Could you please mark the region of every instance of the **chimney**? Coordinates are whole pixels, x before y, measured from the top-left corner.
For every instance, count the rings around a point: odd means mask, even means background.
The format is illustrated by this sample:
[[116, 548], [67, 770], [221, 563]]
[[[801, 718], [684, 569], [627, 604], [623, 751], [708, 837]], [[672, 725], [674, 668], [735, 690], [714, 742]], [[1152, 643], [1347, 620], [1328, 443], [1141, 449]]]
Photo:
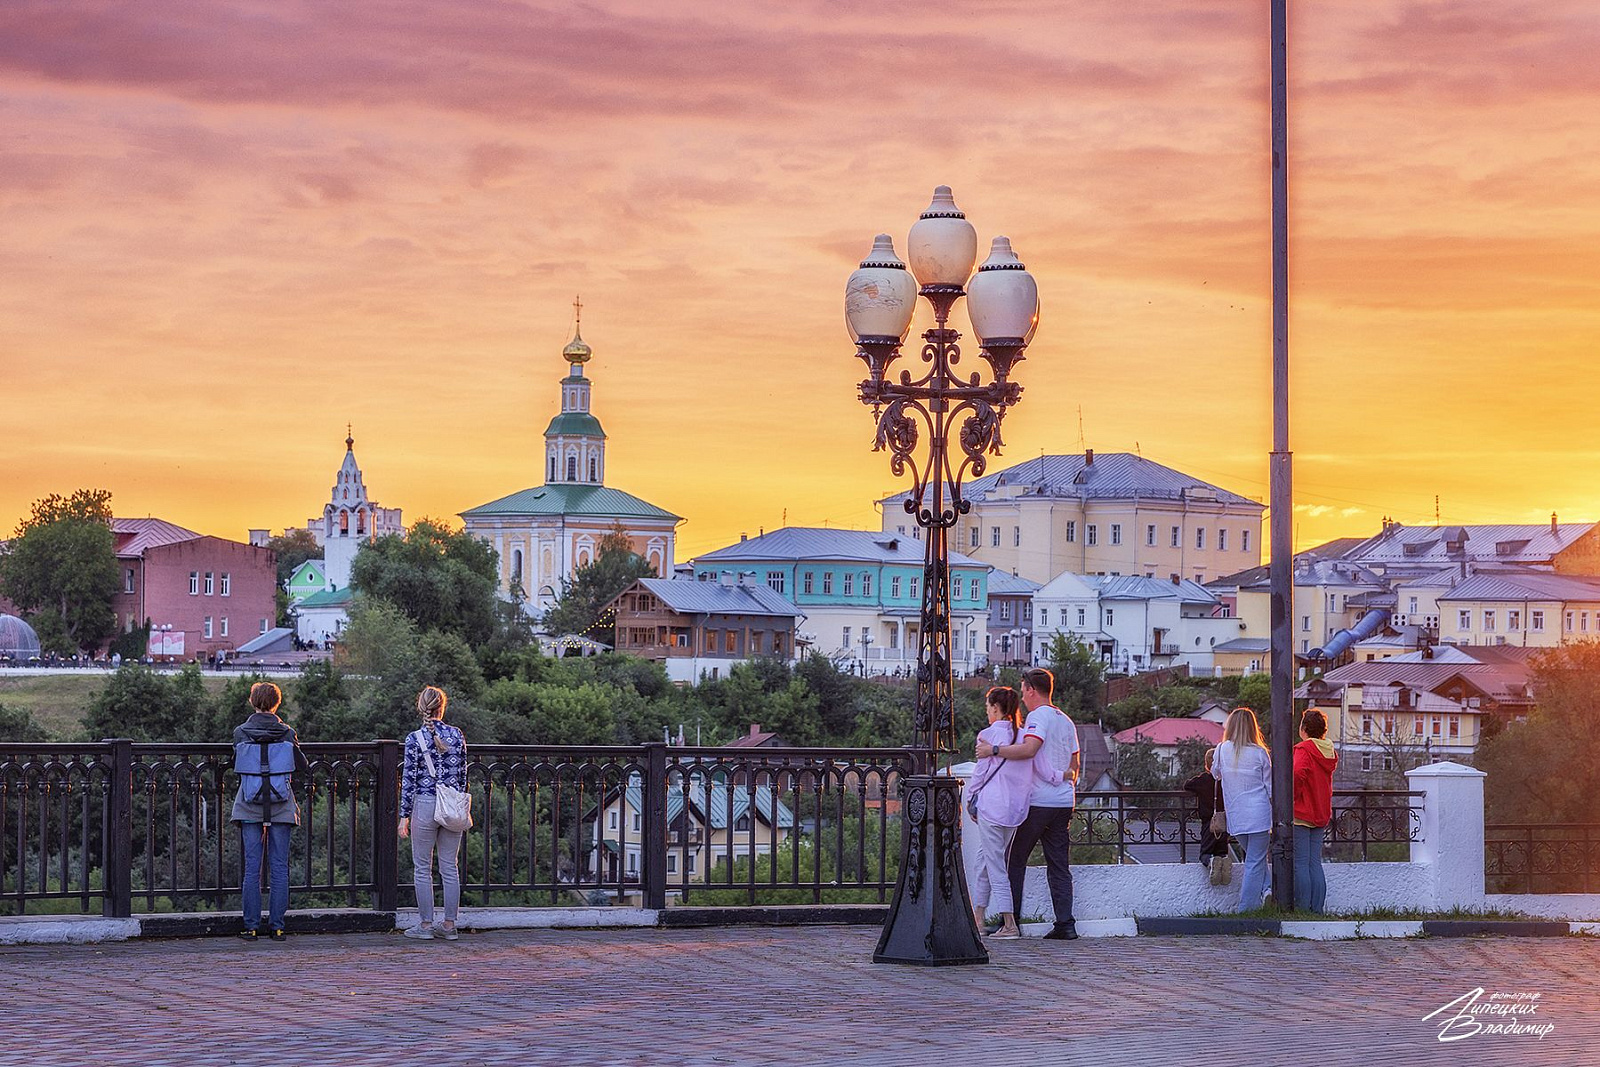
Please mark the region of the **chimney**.
[[740, 539], [741, 543], [748, 541], [748, 536], [746, 532], [741, 532]]
[[1094, 453], [1092, 449], [1086, 449], [1085, 454], [1085, 466], [1092, 466], [1094, 461]]
[[758, 723], [753, 723], [750, 725], [749, 736], [754, 737], [758, 736], [761, 732], [761, 725]]
[[1551, 515], [1551, 531], [1552, 535], [1559, 535], [1557, 513], [1553, 511]]

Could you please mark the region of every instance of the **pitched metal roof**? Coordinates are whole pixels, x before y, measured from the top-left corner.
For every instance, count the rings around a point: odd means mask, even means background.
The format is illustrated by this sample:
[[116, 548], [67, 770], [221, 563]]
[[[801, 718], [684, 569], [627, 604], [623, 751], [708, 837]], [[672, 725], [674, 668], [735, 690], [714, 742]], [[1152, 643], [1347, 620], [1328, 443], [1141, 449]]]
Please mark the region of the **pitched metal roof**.
[[1185, 717], [1161, 717], [1116, 733], [1111, 740], [1118, 744], [1130, 744], [1139, 740], [1148, 740], [1159, 746], [1173, 746], [1193, 737], [1213, 745], [1220, 743], [1223, 737], [1223, 725], [1208, 720]]
[[[1457, 678], [1502, 702], [1522, 703], [1528, 701], [1527, 688], [1531, 675], [1529, 663], [1497, 658], [1488, 662], [1476, 656], [1477, 647], [1436, 646], [1429, 659], [1419, 652], [1370, 661], [1358, 661], [1335, 669], [1322, 676], [1321, 681], [1336, 687], [1352, 685], [1400, 685], [1433, 692]], [[1304, 696], [1307, 688], [1302, 685], [1295, 695]]]
[[348, 608], [353, 602], [353, 591], [347, 587], [342, 589], [332, 590], [324, 590], [310, 595], [299, 601], [295, 606], [297, 610], [308, 608]]
[[[1594, 523], [1446, 526], [1407, 526], [1395, 524], [1346, 552], [1345, 558], [1369, 564], [1443, 564], [1464, 558], [1530, 563], [1545, 563], [1594, 528]], [[1451, 542], [1459, 540], [1460, 547], [1452, 552]]]
[[1212, 647], [1212, 653], [1246, 653], [1251, 654], [1270, 652], [1270, 638], [1235, 638]]
[[242, 645], [235, 650], [235, 654], [246, 655], [273, 650], [278, 644], [291, 642], [295, 631], [289, 628], [280, 627], [274, 628]]
[[601, 485], [574, 483], [549, 483], [520, 491], [459, 513], [465, 518], [509, 516], [575, 516], [601, 518], [643, 518], [679, 521], [680, 517], [621, 490]]
[[[924, 542], [907, 536], [876, 531], [786, 527], [695, 557], [695, 564], [748, 561], [807, 560], [923, 565], [925, 553]], [[977, 567], [987, 571], [989, 566], [952, 550], [950, 557], [951, 566]]]
[[123, 558], [137, 558], [150, 548], [176, 544], [199, 539], [203, 535], [160, 519], [148, 518], [138, 519], [112, 518], [111, 526], [116, 542], [116, 556]]
[[1139, 576], [1083, 576], [1084, 581], [1099, 588], [1101, 599], [1126, 600], [1178, 599], [1184, 603], [1219, 604], [1219, 599], [1203, 586], [1186, 579], [1175, 582]]
[[1437, 597], [1437, 602], [1468, 601], [1600, 601], [1600, 578], [1583, 577], [1534, 572], [1512, 573], [1506, 571], [1474, 575], [1465, 579]]
[[[795, 824], [794, 814], [787, 806], [776, 798], [767, 785], [756, 785], [753, 797], [750, 788], [744, 785], [729, 786], [722, 779], [708, 783], [696, 772], [691, 777], [688, 793], [689, 805], [694, 817], [713, 830], [724, 830], [736, 825], [738, 820], [753, 809], [759, 819], [780, 829], [792, 829]], [[684, 812], [685, 792], [682, 785], [669, 785], [667, 801], [667, 821], [670, 825]], [[642, 784], [636, 774], [629, 778], [626, 794], [627, 805], [637, 811], [643, 811]]]
[[987, 585], [989, 596], [1026, 596], [1042, 588], [1042, 584], [992, 567], [989, 573]]
[[702, 614], [749, 615], [804, 618], [804, 614], [794, 603], [764, 584], [723, 585], [719, 582], [690, 580], [645, 578], [638, 581], [672, 610], [681, 614]]
[[[965, 490], [970, 499], [981, 499], [993, 490], [1006, 486], [1024, 486], [1027, 495], [1104, 499], [1203, 499], [1265, 510], [1263, 504], [1174, 469], [1130, 453], [1096, 453], [1044, 455], [969, 482]], [[903, 500], [906, 494], [896, 493], [885, 500]]]

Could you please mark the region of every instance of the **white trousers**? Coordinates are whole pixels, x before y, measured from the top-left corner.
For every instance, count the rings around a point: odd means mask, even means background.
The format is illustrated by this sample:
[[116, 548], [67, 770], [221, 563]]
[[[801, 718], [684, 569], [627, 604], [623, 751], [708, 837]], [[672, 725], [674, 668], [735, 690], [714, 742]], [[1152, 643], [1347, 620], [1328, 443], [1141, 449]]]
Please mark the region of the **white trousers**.
[[1008, 848], [1018, 827], [1003, 826], [979, 819], [977, 825], [978, 854], [973, 890], [973, 905], [984, 907], [989, 915], [1014, 911], [1007, 869]]

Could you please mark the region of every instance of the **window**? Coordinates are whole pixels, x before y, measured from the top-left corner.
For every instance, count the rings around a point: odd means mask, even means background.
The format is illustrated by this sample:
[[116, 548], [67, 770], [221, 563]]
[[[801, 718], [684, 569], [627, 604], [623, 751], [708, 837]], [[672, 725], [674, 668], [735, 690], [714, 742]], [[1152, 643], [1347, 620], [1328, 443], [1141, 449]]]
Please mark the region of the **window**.
[[1388, 754], [1384, 754], [1382, 758], [1382, 766], [1384, 771], [1390, 771], [1394, 769], [1394, 760], [1392, 755]]
[[704, 630], [705, 638], [705, 651], [708, 653], [715, 653], [718, 646], [719, 631], [710, 629]]
[[1224, 528], [1219, 528], [1217, 532], [1217, 543], [1216, 547], [1218, 551], [1225, 551], [1227, 547], [1227, 530]]
[[1453, 739], [1457, 739], [1460, 735], [1460, 715], [1450, 715], [1448, 718], [1448, 736]]
[[638, 872], [638, 853], [630, 851], [628, 855], [628, 873], [636, 875]]
[[784, 594], [786, 585], [785, 574], [783, 571], [769, 571], [766, 575], [766, 583], [772, 590], [780, 594]]
[[980, 541], [980, 533], [979, 528], [975, 525], [969, 529], [969, 539], [970, 547], [974, 548], [979, 547]]
[[920, 581], [919, 577], [913, 576], [910, 580], [909, 594], [911, 598], [916, 599], [919, 597], [919, 587]]
[[1496, 612], [1490, 608], [1483, 611], [1483, 630], [1486, 632], [1493, 632], [1496, 627]]
[[808, 595], [813, 593], [813, 572], [804, 572], [802, 578], [802, 592]]
[[213, 636], [213, 618], [209, 616], [205, 616], [203, 622], [203, 635], [205, 639], [210, 640]]
[[220, 620], [220, 636], [225, 638], [229, 636], [229, 621], [228, 617], [222, 617]]
[[124, 593], [133, 593], [135, 590], [135, 576], [133, 568], [125, 568], [123, 589]]
[[557, 473], [557, 462], [556, 457], [551, 456], [549, 460], [549, 471], [547, 480], [553, 483], [556, 479]]
[[724, 650], [726, 654], [731, 655], [737, 654], [739, 650], [739, 636], [738, 631], [731, 629], [724, 631]]
[[1002, 622], [1007, 622], [1011, 620], [1012, 616], [1012, 602], [1009, 600], [1001, 600], [999, 603], [999, 617]]
[[1311, 629], [1311, 616], [1302, 616], [1302, 626], [1301, 628], [1303, 632], [1309, 632]]
[[1521, 611], [1516, 609], [1511, 609], [1507, 611], [1507, 629], [1510, 631], [1517, 631], [1521, 629]]
[[854, 576], [853, 572], [848, 572], [843, 575], [843, 596], [854, 596]]
[[1086, 524], [1086, 544], [1089, 546], [1095, 546], [1098, 540], [1097, 533], [1097, 524]]
[[852, 643], [852, 627], [848, 626], [844, 626], [842, 630], [842, 647], [847, 649], [851, 647]]
[[1043, 606], [1039, 607], [1039, 625], [1043, 627], [1048, 625], [1048, 608]]
[[888, 646], [891, 650], [900, 648], [900, 626], [896, 624], [891, 624], [889, 628], [889, 641]]
[[872, 593], [872, 575], [869, 573], [863, 573], [861, 577], [861, 591], [863, 596], [871, 597]]
[[1534, 610], [1530, 612], [1530, 617], [1529, 621], [1531, 630], [1537, 632], [1542, 632], [1545, 628], [1545, 614], [1543, 610]]
[[751, 820], [747, 813], [738, 817], [735, 822], [734, 830], [738, 833], [747, 833], [751, 831], [752, 827]]
[[693, 853], [689, 853], [686, 858], [686, 869], [688, 874], [695, 874], [697, 866], [697, 856]]
[[1077, 608], [1077, 625], [1081, 627], [1086, 625], [1086, 609], [1081, 606]]
[[1419, 605], [1418, 598], [1414, 596], [1408, 598], [1408, 609], [1410, 614], [1416, 614], [1419, 609]]
[[1422, 736], [1424, 732], [1424, 720], [1422, 715], [1413, 715], [1413, 728], [1412, 732], [1414, 736]]
[[597, 474], [597, 457], [590, 456], [588, 467], [588, 481], [593, 482], [598, 481]]
[[1565, 612], [1564, 619], [1564, 628], [1566, 632], [1574, 632], [1575, 613], [1569, 610]]
[[609, 828], [614, 831], [618, 829], [620, 824], [619, 815], [617, 811], [614, 810], [609, 813]]
[[1361, 769], [1369, 773], [1373, 768], [1373, 758], [1371, 753], [1363, 753], [1361, 761]]
[[268, 631], [268, 620], [264, 618], [259, 620], [259, 629], [258, 633], [261, 635], [265, 635]]
[[1392, 737], [1396, 735], [1396, 716], [1392, 713], [1384, 715], [1384, 735], [1388, 737]]
[[825, 595], [831, 595], [833, 591], [833, 574], [831, 571], [823, 572], [822, 579], [822, 593]]
[[1170, 529], [1170, 547], [1177, 548], [1181, 546], [1181, 526], [1172, 526]]
[[568, 457], [567, 462], [566, 480], [575, 482], [577, 479], [577, 459], [575, 455]]
[[1075, 543], [1076, 539], [1076, 521], [1068, 520], [1066, 527], [1066, 541], [1069, 543]]
[[1196, 541], [1195, 545], [1196, 549], [1205, 549], [1205, 528], [1197, 528], [1195, 532], [1196, 536]]
[[953, 651], [959, 656], [962, 650], [962, 633], [964, 632], [959, 629], [952, 630]]
[[669, 852], [667, 859], [667, 872], [670, 874], [677, 873], [678, 867], [677, 861], [678, 857], [676, 853]]
[[1250, 530], [1243, 530], [1241, 533], [1241, 551], [1248, 552], [1250, 545]]
[[1589, 628], [1589, 614], [1586, 610], [1580, 613], [1579, 621], [1579, 625], [1580, 632], [1587, 632]]
[[1470, 631], [1472, 627], [1472, 614], [1470, 610], [1462, 609], [1458, 611], [1457, 631]]
[[1443, 736], [1443, 723], [1442, 716], [1433, 714], [1430, 718], [1430, 730], [1432, 737], [1438, 738]]
[[1000, 526], [993, 526], [991, 529], [991, 547], [997, 547], [1000, 545]]
[[638, 834], [642, 832], [642, 817], [640, 813], [634, 812], [631, 820], [633, 833]]
[[1013, 543], [1014, 547], [1020, 547], [1021, 537], [1020, 526], [1014, 526], [1013, 531]]
[[1157, 529], [1154, 524], [1148, 524], [1146, 532], [1146, 545], [1152, 547], [1156, 545]]
[[225, 572], [221, 575], [220, 588], [220, 595], [224, 597], [231, 596], [231, 573]]
[[1122, 544], [1122, 528], [1121, 524], [1114, 523], [1110, 525], [1110, 542], [1113, 546]]
[[901, 579], [898, 575], [891, 578], [891, 598], [899, 598], [901, 595]]
[[952, 588], [951, 595], [952, 599], [963, 599], [964, 581], [962, 577], [957, 576], [952, 579]]
[[1106, 608], [1105, 611], [1105, 622], [1108, 627], [1114, 623], [1114, 609]]
[[1362, 717], [1361, 734], [1364, 738], [1372, 736], [1374, 721], [1371, 713], [1364, 713]]
[[1022, 601], [1022, 621], [1031, 623], [1033, 619], [1033, 604], [1031, 600]]
[[213, 572], [206, 572], [204, 576], [204, 595], [211, 596], [214, 594], [214, 576]]

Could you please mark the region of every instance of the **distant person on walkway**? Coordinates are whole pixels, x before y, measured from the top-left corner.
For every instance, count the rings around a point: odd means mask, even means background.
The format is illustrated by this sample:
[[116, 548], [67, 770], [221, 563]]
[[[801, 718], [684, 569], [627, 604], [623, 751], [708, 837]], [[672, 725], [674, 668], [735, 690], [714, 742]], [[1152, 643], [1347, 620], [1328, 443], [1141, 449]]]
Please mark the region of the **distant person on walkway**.
[[1213, 859], [1227, 851], [1230, 834], [1216, 834], [1210, 825], [1217, 810], [1227, 810], [1221, 796], [1219, 783], [1212, 773], [1217, 749], [1212, 747], [1205, 751], [1202, 771], [1189, 779], [1182, 786], [1183, 790], [1195, 796], [1200, 826], [1200, 862], [1208, 868]]
[[1294, 902], [1297, 909], [1321, 912], [1325, 909], [1326, 887], [1322, 858], [1326, 829], [1331, 819], [1332, 778], [1338, 760], [1334, 747], [1326, 738], [1327, 722], [1323, 712], [1313, 708], [1304, 713], [1300, 730], [1301, 741], [1293, 751], [1293, 782]]
[[242, 885], [243, 929], [239, 936], [252, 943], [258, 939], [261, 914], [261, 871], [264, 851], [267, 859], [270, 886], [268, 923], [270, 939], [281, 942], [285, 937], [285, 920], [289, 891], [289, 854], [292, 829], [300, 822], [300, 811], [293, 791], [294, 775], [308, 772], [309, 764], [299, 746], [295, 732], [277, 714], [282, 698], [278, 685], [262, 681], [252, 685], [248, 700], [253, 713], [233, 732], [235, 770], [241, 780], [230, 818], [240, 826], [243, 858]]
[[1012, 900], [1020, 911], [1027, 863], [1035, 846], [1043, 842], [1048, 882], [1054, 913], [1054, 924], [1046, 939], [1077, 939], [1073, 909], [1069, 829], [1075, 804], [1075, 784], [1079, 775], [1081, 758], [1076, 727], [1068, 716], [1052, 705], [1053, 675], [1045, 668], [1032, 668], [1022, 672], [1021, 699], [1028, 712], [1020, 738], [1015, 743], [996, 745], [979, 740], [975, 754], [980, 758], [996, 755], [1008, 760], [1030, 760], [1042, 752], [1051, 767], [1064, 769], [1061, 784], [1051, 784], [1036, 777], [1031, 788], [1029, 809], [1009, 848], [1008, 869]]
[[[466, 792], [466, 749], [463, 732], [443, 721], [448, 700], [444, 690], [429, 685], [418, 695], [417, 710], [423, 721], [420, 729], [408, 735], [405, 746], [398, 836], [411, 838], [415, 889], [420, 922], [404, 931], [410, 938], [456, 940], [460, 890], [458, 858], [464, 832], [444, 829], [434, 822], [437, 784], [441, 783]], [[443, 922], [434, 930], [433, 862], [436, 851], [443, 888]]]
[[1245, 853], [1238, 912], [1249, 911], [1261, 907], [1269, 881], [1268, 856], [1272, 824], [1271, 761], [1254, 713], [1249, 708], [1239, 707], [1229, 714], [1224, 729], [1224, 740], [1217, 748], [1212, 770], [1221, 783], [1230, 835], [1242, 843]]
[[[976, 817], [978, 850], [974, 888], [974, 913], [979, 928], [985, 925], [987, 915], [1000, 915], [1002, 925], [990, 936], [1001, 940], [1016, 939], [1021, 936], [1014, 914], [1014, 903], [1007, 866], [1008, 846], [1027, 815], [1035, 778], [1059, 786], [1063, 777], [1041, 752], [1030, 760], [1006, 760], [994, 755], [979, 761], [972, 776], [968, 804]], [[1018, 693], [1008, 687], [991, 688], [986, 695], [986, 709], [990, 725], [978, 734], [978, 739], [992, 746], [1016, 743], [1021, 733]]]

